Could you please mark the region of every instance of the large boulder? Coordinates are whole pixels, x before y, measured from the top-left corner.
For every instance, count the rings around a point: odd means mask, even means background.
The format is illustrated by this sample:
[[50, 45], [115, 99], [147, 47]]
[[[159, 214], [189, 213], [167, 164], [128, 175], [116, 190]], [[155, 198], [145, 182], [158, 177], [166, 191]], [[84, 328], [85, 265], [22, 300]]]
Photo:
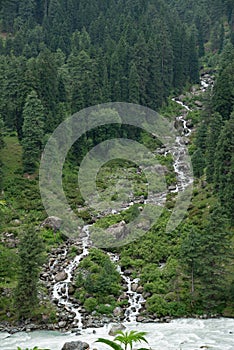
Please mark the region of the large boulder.
[[60, 271], [62, 272], [58, 272], [55, 276], [55, 281], [58, 282], [65, 281], [63, 280], [67, 279], [68, 276], [66, 272], [64, 271]]
[[122, 324], [113, 324], [111, 327], [111, 328], [108, 334], [112, 336], [115, 336], [118, 331], [123, 331], [126, 327]]
[[49, 228], [53, 230], [55, 232], [57, 232], [61, 227], [62, 223], [62, 219], [58, 217], [54, 216], [49, 216], [51, 217], [46, 218], [41, 225], [41, 227]]
[[116, 239], [122, 239], [126, 237], [128, 233], [127, 225], [125, 221], [123, 219], [121, 222], [110, 226], [106, 231], [109, 235], [111, 235]]
[[86, 343], [81, 341], [73, 341], [71, 342], [66, 342], [63, 346], [61, 350], [84, 350], [89, 349], [89, 344]]

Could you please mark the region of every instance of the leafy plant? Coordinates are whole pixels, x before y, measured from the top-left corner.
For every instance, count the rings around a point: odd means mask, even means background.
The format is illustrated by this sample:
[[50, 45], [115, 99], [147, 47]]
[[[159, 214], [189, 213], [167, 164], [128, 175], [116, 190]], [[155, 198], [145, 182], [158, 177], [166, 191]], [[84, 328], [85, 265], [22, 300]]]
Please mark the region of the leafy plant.
[[[99, 338], [96, 342], [100, 342], [108, 345], [114, 349], [115, 350], [126, 350], [129, 348], [132, 350], [133, 346], [133, 343], [142, 342], [142, 341], [148, 343], [148, 342], [145, 338], [146, 332], [139, 332], [132, 330], [128, 332], [126, 332], [120, 331], [116, 332], [116, 335], [113, 341], [103, 338]], [[145, 348], [141, 348], [137, 350], [149, 350]], [[120, 343], [121, 344], [116, 343], [116, 341]], [[120, 346], [123, 345], [124, 347]]]

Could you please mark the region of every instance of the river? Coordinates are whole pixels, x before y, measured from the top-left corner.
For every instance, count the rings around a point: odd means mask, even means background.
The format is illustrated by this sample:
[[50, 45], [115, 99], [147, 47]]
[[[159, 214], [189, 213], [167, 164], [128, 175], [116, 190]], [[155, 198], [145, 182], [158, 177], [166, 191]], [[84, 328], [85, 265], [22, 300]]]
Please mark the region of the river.
[[[204, 320], [198, 319], [180, 319], [174, 320], [169, 323], [151, 323], [147, 324], [131, 323], [126, 324], [128, 330], [134, 329], [140, 331], [147, 331], [148, 333], [146, 337], [152, 350], [192, 350], [205, 349], [234, 350], [234, 319], [226, 318], [220, 318], [218, 319], [208, 319]], [[51, 331], [37, 331], [28, 333], [22, 332], [11, 335], [7, 333], [0, 333], [0, 350], [16, 350], [18, 345], [24, 349], [27, 347], [32, 348], [36, 346], [47, 348], [51, 350], [61, 350], [65, 342], [77, 340], [85, 341], [89, 344], [91, 349], [95, 348], [99, 350], [110, 349], [110, 347], [104, 346], [104, 344], [95, 343], [98, 337], [104, 337], [110, 339], [114, 338], [107, 335], [110, 325], [105, 327], [95, 329], [91, 328], [82, 330], [82, 334], [78, 336], [70, 333], [62, 333]]]

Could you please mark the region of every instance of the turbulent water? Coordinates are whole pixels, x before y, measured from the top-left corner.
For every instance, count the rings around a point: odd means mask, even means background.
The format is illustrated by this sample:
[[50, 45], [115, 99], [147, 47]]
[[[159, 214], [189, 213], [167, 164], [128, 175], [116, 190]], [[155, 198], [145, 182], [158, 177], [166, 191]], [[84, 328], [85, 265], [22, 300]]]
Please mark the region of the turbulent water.
[[[196, 319], [181, 319], [175, 320], [169, 323], [165, 323], [155, 324], [157, 323], [142, 324], [138, 323], [126, 324], [128, 330], [132, 329], [140, 331], [147, 331], [148, 333], [146, 337], [152, 350], [192, 350], [205, 349], [234, 350], [234, 319], [226, 318], [219, 319], [198, 320]], [[65, 342], [77, 340], [85, 341], [89, 344], [91, 349], [95, 348], [99, 350], [109, 349], [111, 348], [95, 342], [99, 336], [111, 339], [114, 338], [107, 335], [110, 324], [108, 327], [93, 329], [82, 330], [82, 334], [78, 336], [68, 333], [62, 333], [50, 331], [38, 331], [29, 333], [23, 332], [10, 335], [7, 333], [0, 333], [0, 350], [16, 350], [18, 346], [25, 348], [27, 347], [32, 348], [37, 345], [41, 347], [48, 348], [52, 350], [61, 350]]]

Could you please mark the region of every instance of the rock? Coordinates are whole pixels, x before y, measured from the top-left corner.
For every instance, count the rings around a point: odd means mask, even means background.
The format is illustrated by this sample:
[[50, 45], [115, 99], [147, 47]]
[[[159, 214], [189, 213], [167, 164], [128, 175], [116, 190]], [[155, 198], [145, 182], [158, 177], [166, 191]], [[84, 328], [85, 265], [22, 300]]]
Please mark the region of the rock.
[[120, 307], [116, 307], [113, 311], [113, 315], [116, 317], [121, 315], [123, 312], [122, 308]]
[[137, 293], [142, 294], [144, 290], [144, 287], [143, 286], [139, 286], [136, 291]]
[[163, 155], [165, 153], [165, 149], [158, 149], [157, 152], [159, 155]]
[[73, 285], [69, 285], [68, 292], [69, 295], [73, 295], [75, 293], [75, 289]]
[[137, 322], [143, 322], [145, 319], [145, 317], [140, 315], [138, 316], [137, 317]]
[[116, 332], [121, 331], [123, 331], [126, 327], [122, 324], [116, 324], [112, 325], [112, 326], [108, 334], [112, 336], [115, 336]]
[[201, 108], [203, 105], [201, 101], [197, 100], [194, 102], [197, 107]]
[[18, 219], [14, 219], [13, 222], [16, 226], [20, 226], [22, 222]]
[[127, 231], [127, 226], [125, 221], [123, 219], [121, 222], [113, 225], [109, 227], [106, 231], [108, 233], [115, 237], [115, 239], [121, 239], [125, 238], [128, 232]]
[[190, 119], [186, 121], [186, 125], [189, 129], [193, 127], [193, 121]]
[[41, 225], [41, 227], [49, 228], [53, 230], [55, 232], [57, 232], [61, 227], [62, 223], [62, 219], [58, 218], [60, 217], [53, 216], [49, 216], [51, 217], [46, 218]]
[[149, 298], [152, 294], [153, 293], [147, 292], [143, 293], [144, 300], [145, 299]]
[[176, 185], [170, 185], [168, 188], [169, 191], [173, 191], [176, 190]]
[[185, 100], [186, 96], [184, 95], [180, 95], [178, 98], [179, 101], [183, 102]]
[[67, 273], [64, 271], [62, 271], [58, 273], [55, 275], [55, 281], [58, 282], [64, 281], [67, 277]]
[[89, 349], [89, 344], [86, 343], [81, 341], [73, 341], [71, 342], [66, 342], [63, 346], [61, 350], [82, 350]]
[[66, 327], [67, 323], [66, 325], [66, 321], [60, 321], [58, 324], [59, 328], [63, 328]]
[[131, 289], [133, 292], [137, 292], [136, 291], [138, 287], [138, 284], [137, 283], [133, 283], [131, 287]]

